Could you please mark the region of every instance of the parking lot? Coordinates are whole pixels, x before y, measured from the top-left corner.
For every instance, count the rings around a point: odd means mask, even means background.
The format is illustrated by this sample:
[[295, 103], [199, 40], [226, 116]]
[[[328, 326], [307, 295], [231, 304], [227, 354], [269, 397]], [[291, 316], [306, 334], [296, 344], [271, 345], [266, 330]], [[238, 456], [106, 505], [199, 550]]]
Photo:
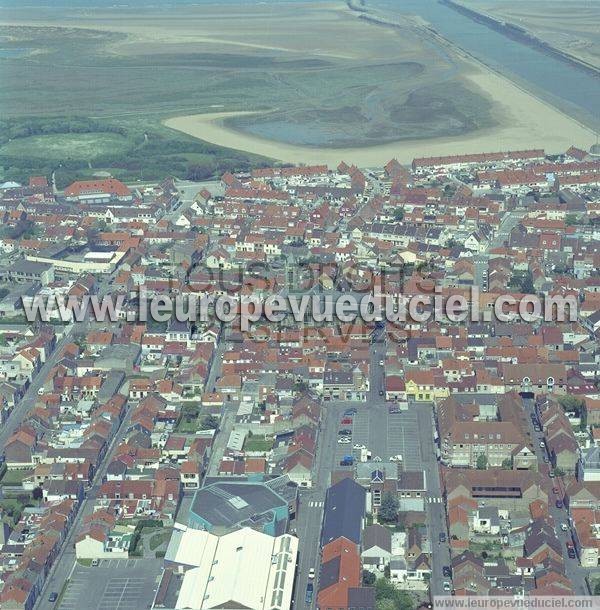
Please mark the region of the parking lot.
[[99, 565], [95, 567], [87, 567], [77, 564], [72, 574], [59, 606], [59, 610], [80, 610], [84, 608], [91, 610], [139, 610], [150, 607], [158, 586], [162, 562], [161, 560], [147, 560], [141, 561], [122, 559], [101, 560]]
[[[372, 452], [372, 459], [379, 457], [383, 461], [387, 461], [391, 456], [402, 455], [405, 470], [415, 470], [422, 467], [422, 458], [420, 449], [419, 430], [416, 410], [420, 406], [414, 405], [407, 411], [390, 414], [386, 404], [371, 405], [368, 409], [360, 406], [352, 417], [352, 424], [342, 424], [343, 414], [339, 418], [337, 424], [339, 429], [352, 429], [351, 443], [337, 443], [335, 455], [336, 467], [343, 457], [352, 453], [353, 445], [363, 445]], [[431, 434], [431, 430], [427, 430], [427, 434]]]

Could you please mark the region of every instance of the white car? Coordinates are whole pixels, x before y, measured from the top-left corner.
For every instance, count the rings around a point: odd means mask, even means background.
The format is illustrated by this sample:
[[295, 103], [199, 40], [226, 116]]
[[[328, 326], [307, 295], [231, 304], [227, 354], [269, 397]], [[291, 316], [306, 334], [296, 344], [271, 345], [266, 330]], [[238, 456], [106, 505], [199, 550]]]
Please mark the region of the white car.
[[566, 532], [569, 529], [567, 524], [566, 523], [562, 523], [561, 526], [561, 530]]
[[443, 587], [444, 591], [449, 591], [451, 590], [451, 586], [449, 582], [447, 581], [446, 580], [443, 584]]
[[310, 568], [309, 570], [308, 577], [310, 579], [314, 579], [315, 575], [315, 570], [314, 568]]
[[347, 437], [342, 437], [338, 439], [338, 443], [341, 444], [349, 444], [351, 443], [351, 439]]
[[385, 365], [385, 361], [384, 360], [380, 360], [379, 362], [380, 366], [384, 366]]
[[540, 441], [539, 446], [539, 447], [543, 449], [544, 447], [545, 449], [545, 443], [544, 441]]

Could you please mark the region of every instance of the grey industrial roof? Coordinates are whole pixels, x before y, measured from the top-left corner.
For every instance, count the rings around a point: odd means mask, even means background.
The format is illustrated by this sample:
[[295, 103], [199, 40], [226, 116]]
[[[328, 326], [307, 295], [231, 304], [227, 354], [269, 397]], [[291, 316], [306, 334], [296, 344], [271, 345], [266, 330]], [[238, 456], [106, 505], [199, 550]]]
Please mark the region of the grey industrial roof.
[[365, 513], [365, 503], [366, 493], [364, 489], [352, 479], [345, 478], [329, 488], [326, 495], [321, 540], [321, 547], [340, 537], [344, 537], [356, 544], [360, 543], [362, 523]]
[[193, 513], [202, 518], [212, 525], [218, 527], [230, 527], [247, 520], [254, 520], [259, 516], [264, 515], [270, 511], [287, 504], [285, 500], [267, 486], [260, 484], [233, 482], [218, 482], [198, 490], [195, 494], [191, 509]]

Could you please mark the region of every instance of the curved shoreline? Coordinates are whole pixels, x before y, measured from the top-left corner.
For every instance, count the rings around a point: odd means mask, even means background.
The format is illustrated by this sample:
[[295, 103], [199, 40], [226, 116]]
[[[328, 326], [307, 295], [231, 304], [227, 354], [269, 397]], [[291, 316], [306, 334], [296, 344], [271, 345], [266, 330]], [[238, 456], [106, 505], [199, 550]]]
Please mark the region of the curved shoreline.
[[383, 165], [393, 157], [404, 163], [409, 163], [416, 157], [516, 149], [543, 148], [550, 153], [564, 152], [571, 144], [586, 149], [596, 141], [593, 131], [553, 107], [528, 93], [504, 77], [490, 71], [476, 70], [464, 76], [473, 84], [496, 100], [502, 112], [506, 115], [503, 126], [477, 131], [471, 134], [426, 140], [406, 140], [373, 146], [340, 148], [322, 147], [317, 148], [289, 144], [260, 137], [233, 129], [223, 123], [228, 118], [260, 113], [261, 111], [207, 113], [172, 117], [163, 121], [164, 125], [210, 143], [291, 163], [324, 163], [335, 166], [343, 159], [364, 167]]

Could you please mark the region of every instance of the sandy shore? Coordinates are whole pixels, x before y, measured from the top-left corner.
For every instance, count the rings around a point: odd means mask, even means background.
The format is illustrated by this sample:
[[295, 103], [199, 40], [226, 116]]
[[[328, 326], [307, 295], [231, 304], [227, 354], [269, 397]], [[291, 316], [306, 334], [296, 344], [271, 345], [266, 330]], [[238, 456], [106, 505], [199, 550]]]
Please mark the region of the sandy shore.
[[364, 167], [380, 166], [394, 157], [404, 163], [409, 163], [416, 157], [541, 147], [550, 153], [562, 152], [572, 145], [588, 149], [595, 141], [594, 133], [573, 119], [521, 89], [506, 78], [479, 67], [464, 76], [491, 97], [497, 104], [503, 126], [496, 128], [475, 132], [469, 135], [428, 140], [410, 140], [369, 147], [345, 148], [317, 148], [287, 144], [254, 136], [226, 127], [223, 123], [224, 119], [246, 113], [232, 113], [224, 112], [173, 117], [165, 121], [165, 125], [208, 142], [239, 150], [259, 154], [289, 163], [326, 163], [335, 167], [342, 159]]

